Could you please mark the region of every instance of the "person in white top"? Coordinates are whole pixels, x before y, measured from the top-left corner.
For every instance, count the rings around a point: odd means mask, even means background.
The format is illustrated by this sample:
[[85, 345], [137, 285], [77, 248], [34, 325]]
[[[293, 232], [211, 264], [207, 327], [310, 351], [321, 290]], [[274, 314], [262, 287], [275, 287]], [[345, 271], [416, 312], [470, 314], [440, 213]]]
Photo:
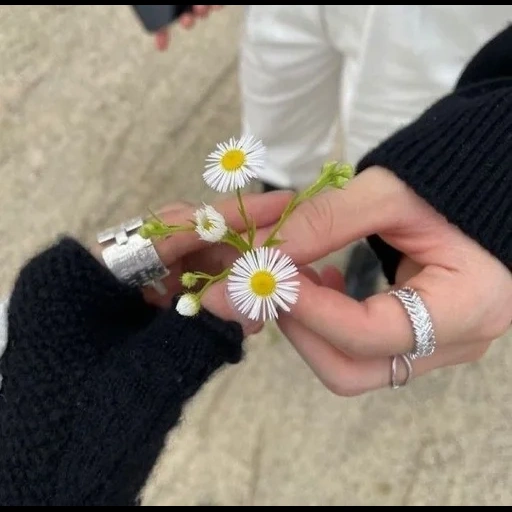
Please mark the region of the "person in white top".
[[[432, 103], [452, 89], [463, 67], [477, 50], [512, 21], [512, 5], [250, 5], [246, 6], [240, 54], [240, 76], [243, 130], [262, 140], [267, 148], [266, 166], [260, 176], [266, 191], [281, 188], [299, 189], [311, 183], [325, 160], [331, 155], [335, 136], [340, 132], [343, 158], [355, 165], [364, 154], [395, 131], [409, 123]], [[361, 300], [374, 293], [379, 269], [371, 251], [363, 243], [353, 252], [346, 274], [346, 293]], [[193, 6], [197, 16], [207, 15], [206, 6]], [[188, 14], [182, 21], [183, 26], [192, 26], [193, 16]]]
[[241, 44], [240, 73], [244, 129], [264, 141], [268, 151], [266, 167], [261, 175], [263, 181], [280, 188], [300, 188], [311, 183], [323, 162], [330, 156], [337, 125], [341, 132], [341, 146], [346, 160], [354, 164], [368, 151], [399, 128], [409, 123], [427, 107], [453, 87], [463, 67], [478, 49], [512, 21], [512, 5], [249, 5], [246, 10], [244, 31]]

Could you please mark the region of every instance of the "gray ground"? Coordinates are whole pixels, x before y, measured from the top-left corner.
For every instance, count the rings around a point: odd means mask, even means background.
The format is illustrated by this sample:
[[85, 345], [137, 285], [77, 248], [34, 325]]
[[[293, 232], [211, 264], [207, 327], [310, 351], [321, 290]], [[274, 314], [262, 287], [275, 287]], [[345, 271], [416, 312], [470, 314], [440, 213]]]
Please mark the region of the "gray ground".
[[[64, 230], [88, 242], [99, 228], [178, 199], [200, 200], [213, 197], [200, 180], [203, 158], [215, 143], [238, 133], [237, 42], [241, 10], [230, 6], [189, 35], [177, 30], [172, 52], [156, 54], [148, 37], [140, 30], [127, 6], [0, 6], [0, 202], [4, 214], [0, 219], [0, 294], [6, 294], [20, 264], [36, 250]], [[276, 332], [269, 328], [249, 342], [246, 363], [218, 374], [188, 409], [181, 427], [173, 436], [145, 491], [145, 505], [512, 505], [512, 398], [510, 338], [498, 341], [481, 363], [440, 371], [417, 381], [401, 392], [385, 390], [359, 398], [341, 399], [328, 393]]]

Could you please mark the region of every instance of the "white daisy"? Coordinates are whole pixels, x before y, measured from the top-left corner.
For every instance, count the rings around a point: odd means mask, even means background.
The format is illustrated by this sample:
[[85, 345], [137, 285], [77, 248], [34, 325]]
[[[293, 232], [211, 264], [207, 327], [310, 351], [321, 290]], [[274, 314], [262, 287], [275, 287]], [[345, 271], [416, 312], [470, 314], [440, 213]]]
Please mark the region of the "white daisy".
[[258, 177], [259, 170], [263, 167], [264, 163], [265, 148], [261, 141], [251, 136], [244, 136], [239, 140], [232, 138], [226, 143], [219, 143], [216, 150], [209, 155], [206, 160], [206, 170], [203, 175], [206, 184], [218, 192], [222, 193], [235, 191], [244, 187], [249, 183], [251, 179]]
[[204, 204], [202, 208], [198, 209], [195, 213], [195, 222], [196, 226], [195, 230], [202, 240], [213, 243], [222, 241], [228, 230], [225, 219], [214, 207]]
[[286, 311], [290, 310], [289, 305], [297, 302], [299, 282], [288, 280], [298, 274], [298, 270], [289, 256], [283, 254], [277, 249], [266, 247], [260, 247], [245, 254], [236, 260], [232, 268], [227, 285], [229, 296], [240, 312], [253, 320], [272, 320], [278, 317], [278, 306]]
[[201, 307], [199, 298], [196, 294], [190, 293], [184, 293], [180, 298], [177, 303], [176, 307], [176, 311], [183, 316], [192, 317], [199, 313]]

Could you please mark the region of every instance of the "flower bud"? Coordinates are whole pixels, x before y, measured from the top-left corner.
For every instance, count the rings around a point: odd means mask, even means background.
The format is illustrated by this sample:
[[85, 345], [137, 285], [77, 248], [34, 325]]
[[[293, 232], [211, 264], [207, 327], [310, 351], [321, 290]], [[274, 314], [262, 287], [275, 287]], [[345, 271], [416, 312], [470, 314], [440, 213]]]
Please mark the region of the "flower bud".
[[176, 306], [176, 310], [179, 314], [183, 316], [192, 317], [198, 314], [201, 306], [199, 297], [195, 294], [191, 293], [186, 293], [180, 297]]
[[148, 220], [139, 228], [138, 233], [142, 238], [147, 239], [148, 239], [154, 236], [158, 231], [159, 223], [156, 221], [152, 220]]
[[190, 288], [194, 287], [197, 283], [198, 279], [196, 275], [192, 272], [185, 272], [181, 277], [180, 279], [182, 284], [185, 288]]
[[333, 171], [331, 178], [331, 184], [333, 187], [341, 189], [353, 178], [354, 174], [354, 170], [352, 166], [347, 164], [338, 164]]

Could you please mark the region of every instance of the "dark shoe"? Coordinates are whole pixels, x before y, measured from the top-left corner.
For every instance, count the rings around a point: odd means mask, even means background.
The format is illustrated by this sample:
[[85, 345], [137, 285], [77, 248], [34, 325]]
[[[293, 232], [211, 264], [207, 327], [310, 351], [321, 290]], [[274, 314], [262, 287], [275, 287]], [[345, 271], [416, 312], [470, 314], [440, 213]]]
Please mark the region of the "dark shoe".
[[279, 190], [283, 190], [279, 187], [277, 187], [268, 183], [264, 182], [262, 182], [262, 186], [264, 194], [265, 193]]
[[355, 246], [350, 255], [345, 277], [346, 293], [351, 297], [357, 300], [361, 301], [376, 293], [381, 270], [379, 261], [370, 247], [365, 243], [360, 242]]

